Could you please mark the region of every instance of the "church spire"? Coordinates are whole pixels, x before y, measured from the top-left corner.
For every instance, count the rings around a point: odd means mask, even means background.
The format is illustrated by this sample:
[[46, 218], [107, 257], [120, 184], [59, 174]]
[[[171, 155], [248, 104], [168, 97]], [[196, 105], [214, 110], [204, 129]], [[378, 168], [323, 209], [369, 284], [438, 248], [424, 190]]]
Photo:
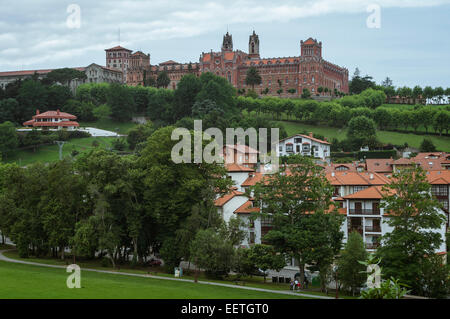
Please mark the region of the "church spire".
[[222, 51], [233, 51], [233, 46], [232, 35], [227, 31], [226, 36], [225, 34], [223, 38]]

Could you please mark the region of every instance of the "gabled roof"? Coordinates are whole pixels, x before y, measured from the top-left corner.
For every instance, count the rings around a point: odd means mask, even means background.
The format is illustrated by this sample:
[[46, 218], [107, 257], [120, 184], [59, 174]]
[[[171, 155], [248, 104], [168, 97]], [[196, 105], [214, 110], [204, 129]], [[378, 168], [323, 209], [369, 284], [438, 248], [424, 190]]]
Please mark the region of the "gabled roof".
[[381, 199], [383, 196], [382, 190], [382, 186], [373, 186], [360, 191], [353, 194], [342, 197], [345, 199]]
[[326, 144], [330, 145], [332, 144], [327, 141], [322, 140], [306, 135], [300, 134], [296, 134], [291, 136], [280, 140], [279, 142], [281, 142], [288, 139], [295, 137], [300, 136], [304, 138], [307, 138], [313, 141], [315, 141], [322, 144]]
[[317, 44], [317, 41], [310, 37], [311, 38], [309, 38], [302, 44], [311, 45]]
[[426, 174], [427, 179], [430, 184], [435, 185], [439, 185], [446, 184], [450, 185], [450, 170], [444, 170], [440, 171], [428, 171]]
[[255, 186], [256, 184], [257, 183], [263, 180], [264, 176], [263, 174], [259, 172], [255, 172], [253, 175], [248, 177], [241, 185], [241, 187]]
[[67, 113], [58, 111], [48, 111], [43, 113], [37, 114], [33, 116], [33, 119], [48, 118], [52, 118], [71, 119], [76, 119], [78, 118], [74, 115]]
[[392, 172], [392, 165], [394, 161], [393, 159], [366, 159], [366, 165], [367, 171], [369, 171], [379, 173]]
[[158, 64], [161, 65], [168, 65], [179, 64], [179, 63], [172, 60], [168, 60], [168, 61]]
[[253, 207], [253, 201], [251, 200], [249, 200], [246, 202], [233, 212], [236, 214], [238, 213], [241, 214], [248, 214], [261, 211], [259, 207]]
[[238, 191], [234, 189], [227, 194], [226, 194], [219, 198], [214, 201], [216, 207], [222, 207], [229, 201], [236, 196], [241, 196], [246, 194]]
[[389, 179], [380, 174], [376, 173], [367, 172], [363, 172], [335, 171], [337, 172], [327, 173], [326, 177], [331, 184], [336, 186], [339, 185], [383, 185], [389, 183]]
[[120, 46], [119, 44], [118, 46], [112, 47], [114, 48], [106, 49], [104, 50], [107, 51], [118, 51], [125, 50], [131, 52], [133, 51], [131, 50], [130, 50]]

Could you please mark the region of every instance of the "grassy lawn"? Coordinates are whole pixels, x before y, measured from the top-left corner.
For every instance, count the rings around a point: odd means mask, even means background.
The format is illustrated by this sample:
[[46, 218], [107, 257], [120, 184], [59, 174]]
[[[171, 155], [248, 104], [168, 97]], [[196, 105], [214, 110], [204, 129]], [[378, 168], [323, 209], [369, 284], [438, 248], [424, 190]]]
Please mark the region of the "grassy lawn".
[[105, 274], [86, 271], [81, 271], [81, 289], [69, 289], [66, 285], [68, 274], [64, 269], [55, 269], [28, 265], [16, 264], [0, 261], [0, 298], [37, 298], [41, 299], [52, 298], [74, 298], [93, 299], [97, 298], [142, 299], [204, 299], [265, 299], [288, 298], [300, 298], [300, 297], [269, 293], [190, 283], [144, 278]]
[[114, 121], [110, 119], [103, 119], [105, 120], [101, 120], [94, 122], [79, 122], [81, 128], [82, 127], [92, 127], [96, 128], [115, 132], [121, 134], [127, 134], [129, 130], [137, 126], [138, 124], [131, 122], [120, 122]]
[[[111, 267], [103, 267], [99, 259], [93, 260], [81, 260], [77, 259], [76, 262], [81, 268], [87, 268], [120, 272], [140, 274], [149, 274], [164, 277], [168, 277], [173, 278], [173, 274], [169, 274], [163, 271], [163, 269], [159, 267], [152, 268], [139, 266], [133, 267], [125, 265], [120, 265], [120, 269], [114, 269]], [[268, 277], [265, 283], [263, 277], [258, 276], [241, 278], [241, 281], [245, 281], [245, 286], [265, 289], [285, 291], [289, 290], [289, 284], [272, 283], [270, 278]], [[48, 257], [43, 257], [37, 258], [33, 257], [24, 259], [19, 257], [18, 252], [14, 250], [3, 253], [6, 256], [12, 259], [23, 260], [45, 264], [66, 266], [65, 265], [72, 263], [72, 259], [69, 257], [65, 260], [56, 259]], [[225, 280], [214, 280], [206, 277], [204, 273], [200, 273], [198, 279], [199, 280], [219, 283], [234, 284], [235, 277], [231, 276]], [[319, 291], [319, 287], [311, 287], [307, 290], [300, 291], [303, 293], [321, 296], [325, 296], [326, 294]], [[355, 297], [344, 295], [341, 291], [339, 294], [340, 298], [348, 299], [352, 299]], [[194, 275], [183, 275], [183, 279], [194, 279]], [[334, 297], [334, 291], [330, 289], [329, 296]], [[238, 283], [242, 285], [242, 282]]]
[[[402, 133], [387, 131], [377, 131], [377, 136], [380, 141], [384, 143], [390, 143], [398, 145], [402, 145], [406, 142], [412, 147], [419, 148], [422, 141], [426, 136], [431, 139], [438, 150], [450, 152], [450, 137], [442, 137], [431, 135], [416, 135], [412, 133]], [[293, 122], [281, 121], [284, 126], [289, 136], [303, 132], [301, 131], [311, 132], [325, 136], [330, 140], [333, 138], [337, 138], [338, 140], [342, 140], [346, 138], [346, 129], [321, 126], [316, 126]]]
[[[23, 150], [19, 150], [13, 153], [9, 154], [7, 159], [4, 160], [7, 162], [15, 162], [22, 166], [37, 162], [47, 163], [59, 160], [59, 147], [55, 144], [53, 145], [45, 145], [37, 148], [35, 153], [32, 149]], [[77, 150], [80, 154], [96, 148], [91, 144], [96, 139], [99, 143], [99, 148], [104, 148], [106, 149], [111, 147], [111, 143], [116, 137], [90, 137], [88, 138], [74, 138], [67, 142], [63, 147], [63, 157], [70, 157], [73, 150]]]

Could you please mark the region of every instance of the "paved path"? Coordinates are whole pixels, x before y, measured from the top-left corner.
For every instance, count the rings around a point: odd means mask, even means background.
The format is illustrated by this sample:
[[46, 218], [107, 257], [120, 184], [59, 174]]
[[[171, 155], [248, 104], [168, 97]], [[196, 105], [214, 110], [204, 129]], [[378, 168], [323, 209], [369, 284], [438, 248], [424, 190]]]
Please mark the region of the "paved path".
[[[198, 281], [198, 284], [218, 286], [255, 291], [280, 294], [286, 295], [290, 295], [309, 298], [320, 299], [335, 299], [330, 297], [307, 294], [301, 293], [297, 293], [289, 291], [274, 290], [252, 287], [238, 286], [230, 284], [225, 284], [212, 282], [202, 281]], [[86, 268], [82, 268], [82, 271], [88, 271], [100, 273], [129, 276], [156, 279], [163, 280], [180, 281], [185, 282], [194, 283], [194, 280], [174, 278], [158, 276], [141, 274], [137, 274], [111, 271], [94, 269]], [[0, 260], [8, 262], [15, 263], [30, 265], [53, 268], [66, 269], [67, 266], [52, 265], [26, 261], [13, 259], [7, 257], [2, 254], [7, 250], [0, 250]]]

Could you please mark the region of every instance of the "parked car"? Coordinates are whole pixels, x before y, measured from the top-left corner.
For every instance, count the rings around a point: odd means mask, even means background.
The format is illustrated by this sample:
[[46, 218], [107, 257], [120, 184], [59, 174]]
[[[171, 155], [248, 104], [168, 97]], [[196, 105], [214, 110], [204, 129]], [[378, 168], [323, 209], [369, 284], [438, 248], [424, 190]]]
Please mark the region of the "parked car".
[[161, 260], [155, 258], [151, 258], [148, 262], [147, 260], [147, 265], [150, 266], [160, 266], [162, 264]]

